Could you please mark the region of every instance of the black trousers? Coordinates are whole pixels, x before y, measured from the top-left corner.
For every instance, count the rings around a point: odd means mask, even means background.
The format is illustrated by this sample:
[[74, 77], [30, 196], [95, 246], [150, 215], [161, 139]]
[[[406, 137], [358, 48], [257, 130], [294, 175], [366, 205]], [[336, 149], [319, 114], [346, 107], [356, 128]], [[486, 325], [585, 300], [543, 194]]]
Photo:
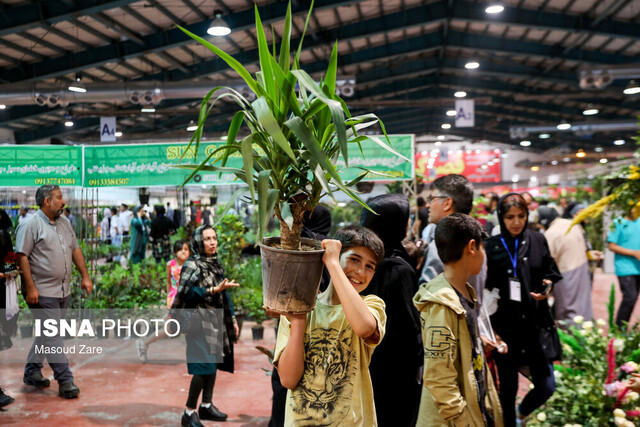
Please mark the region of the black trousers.
[[628, 322], [632, 313], [640, 291], [640, 275], [631, 275], [629, 276], [618, 276], [619, 283], [622, 294], [622, 300], [620, 304], [616, 318], [616, 323], [619, 328], [623, 329], [623, 322]]

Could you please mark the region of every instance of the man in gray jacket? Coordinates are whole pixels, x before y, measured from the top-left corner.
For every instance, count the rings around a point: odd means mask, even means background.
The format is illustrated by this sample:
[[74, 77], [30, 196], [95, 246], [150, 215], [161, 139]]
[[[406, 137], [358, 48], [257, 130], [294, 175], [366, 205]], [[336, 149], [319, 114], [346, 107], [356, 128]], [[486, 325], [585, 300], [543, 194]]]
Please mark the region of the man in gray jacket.
[[[65, 203], [61, 190], [57, 185], [45, 185], [36, 190], [36, 202], [40, 209], [28, 219], [20, 223], [16, 231], [16, 245], [15, 250], [18, 255], [18, 264], [22, 273], [22, 291], [35, 319], [55, 319], [58, 323], [69, 303], [70, 285], [72, 273], [72, 262], [82, 275], [81, 286], [89, 295], [92, 289], [92, 282], [88, 274], [84, 257], [78, 244], [75, 233], [68, 219], [62, 215]], [[43, 360], [47, 359], [59, 384], [59, 396], [69, 399], [79, 396], [79, 388], [73, 383], [74, 378], [65, 354], [47, 354], [46, 348], [61, 348], [65, 346], [60, 335], [52, 337], [40, 336], [36, 337], [29, 353], [23, 380], [25, 384], [37, 387], [49, 387], [50, 381], [42, 375]]]

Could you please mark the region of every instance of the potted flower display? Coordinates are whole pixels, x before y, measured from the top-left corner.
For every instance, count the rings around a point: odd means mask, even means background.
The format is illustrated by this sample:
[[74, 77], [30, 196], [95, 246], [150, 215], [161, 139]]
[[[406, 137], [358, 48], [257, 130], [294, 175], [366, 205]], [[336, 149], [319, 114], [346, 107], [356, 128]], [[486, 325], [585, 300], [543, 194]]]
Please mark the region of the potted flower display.
[[[255, 11], [260, 71], [253, 77], [241, 63], [208, 41], [186, 30], [182, 30], [215, 53], [239, 74], [256, 97], [252, 103], [232, 88], [215, 87], [203, 99], [197, 128], [191, 141], [197, 152], [208, 115], [216, 101], [222, 98], [232, 99], [240, 107], [230, 125], [225, 144], [213, 152], [200, 165], [188, 166], [193, 172], [187, 181], [199, 171], [229, 172], [248, 185], [249, 198], [258, 206], [258, 226], [257, 241], [261, 240], [270, 218], [275, 215], [280, 223], [280, 237], [263, 239], [261, 246], [264, 302], [267, 307], [280, 313], [307, 312], [313, 308], [322, 272], [322, 251], [319, 242], [301, 237], [304, 213], [313, 209], [324, 195], [332, 196], [339, 189], [364, 207], [369, 208], [352, 188], [370, 171], [365, 170], [355, 179], [344, 183], [335, 165], [340, 154], [348, 167], [348, 152], [370, 138], [394, 155], [403, 157], [391, 147], [388, 138], [384, 141], [375, 137], [358, 135], [359, 130], [379, 123], [386, 136], [383, 125], [374, 114], [352, 117], [344, 101], [336, 95], [337, 59], [337, 42], [333, 48], [324, 78], [318, 83], [299, 66], [300, 54], [311, 10], [308, 15], [297, 52], [290, 58], [290, 41], [292, 22], [290, 3], [286, 15], [279, 54], [268, 45], [257, 7]], [[227, 159], [233, 155], [242, 155], [243, 169], [226, 167]], [[237, 141], [238, 134], [247, 135]]]

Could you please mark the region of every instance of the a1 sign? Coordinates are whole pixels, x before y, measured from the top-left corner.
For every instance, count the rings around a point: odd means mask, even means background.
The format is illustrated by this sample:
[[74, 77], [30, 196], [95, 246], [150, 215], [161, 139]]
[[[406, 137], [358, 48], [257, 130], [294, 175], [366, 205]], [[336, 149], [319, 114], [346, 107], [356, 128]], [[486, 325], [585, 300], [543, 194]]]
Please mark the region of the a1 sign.
[[101, 117], [100, 122], [100, 142], [116, 142], [116, 135], [115, 137], [116, 129], [116, 117]]
[[461, 127], [474, 127], [474, 100], [456, 100], [456, 111], [455, 126], [460, 128]]

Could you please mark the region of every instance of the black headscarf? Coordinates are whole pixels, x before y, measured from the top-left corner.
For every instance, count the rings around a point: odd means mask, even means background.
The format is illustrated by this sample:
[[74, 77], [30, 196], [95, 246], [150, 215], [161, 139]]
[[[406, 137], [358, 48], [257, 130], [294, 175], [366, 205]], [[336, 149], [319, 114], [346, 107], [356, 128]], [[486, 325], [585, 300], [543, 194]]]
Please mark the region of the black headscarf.
[[331, 228], [331, 214], [328, 208], [319, 204], [311, 211], [305, 212], [303, 218], [303, 227], [301, 232], [301, 236], [318, 240], [323, 240], [328, 238]]
[[538, 218], [538, 222], [546, 228], [548, 228], [551, 224], [559, 215], [556, 209], [548, 206], [541, 206], [537, 208]]
[[385, 257], [390, 256], [392, 252], [397, 251], [404, 259], [409, 258], [401, 242], [406, 237], [406, 231], [410, 213], [410, 204], [407, 196], [403, 194], [383, 194], [369, 199], [367, 203], [377, 214], [377, 215], [366, 209], [363, 209], [361, 214], [360, 225], [368, 228], [375, 232], [382, 241], [385, 249]]
[[[523, 240], [523, 236], [527, 229], [526, 224], [528, 224], [528, 218], [529, 212], [526, 203], [520, 194], [511, 192], [513, 193], [508, 193], [501, 197], [498, 203], [497, 213], [500, 229], [500, 233], [510, 250], [514, 251], [515, 245], [515, 239]], [[504, 222], [504, 216], [512, 206], [516, 206], [524, 210], [526, 216], [525, 221], [525, 226], [522, 232], [517, 236], [513, 237], [507, 228]], [[504, 204], [505, 199], [511, 196], [518, 196], [519, 204], [509, 203], [506, 207]]]

